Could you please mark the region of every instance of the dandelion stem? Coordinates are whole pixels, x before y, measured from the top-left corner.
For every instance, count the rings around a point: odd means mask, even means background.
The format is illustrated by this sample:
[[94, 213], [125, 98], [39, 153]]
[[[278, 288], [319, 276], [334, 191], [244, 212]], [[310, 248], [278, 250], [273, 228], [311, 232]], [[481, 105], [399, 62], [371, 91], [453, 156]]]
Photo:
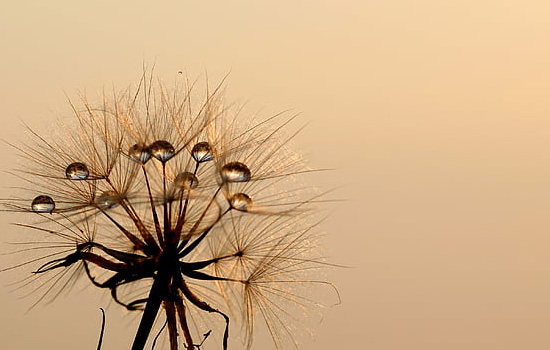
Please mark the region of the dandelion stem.
[[164, 281], [159, 278], [155, 278], [148, 297], [146, 306], [143, 314], [131, 349], [134, 350], [143, 350], [145, 346], [147, 339], [152, 328], [156, 317], [160, 308], [162, 299], [161, 294], [162, 286]]

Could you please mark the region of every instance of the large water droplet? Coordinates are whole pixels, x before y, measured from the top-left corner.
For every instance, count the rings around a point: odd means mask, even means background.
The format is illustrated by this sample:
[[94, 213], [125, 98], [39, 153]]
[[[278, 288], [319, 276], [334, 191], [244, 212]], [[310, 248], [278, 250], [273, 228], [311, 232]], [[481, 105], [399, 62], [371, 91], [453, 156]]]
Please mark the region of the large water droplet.
[[74, 180], [85, 180], [87, 179], [89, 175], [89, 171], [86, 165], [86, 164], [80, 162], [76, 162], [71, 164], [66, 168], [65, 172], [67, 179]]
[[55, 208], [55, 204], [54, 200], [50, 197], [45, 195], [40, 195], [36, 197], [33, 199], [31, 206], [33, 212], [42, 213], [49, 213], [53, 212]]
[[251, 172], [245, 164], [238, 162], [231, 162], [224, 165], [221, 170], [221, 176], [224, 181], [229, 182], [245, 182], [249, 180], [251, 176]]
[[131, 146], [129, 150], [129, 155], [133, 160], [141, 163], [144, 164], [151, 158], [151, 153], [150, 148], [144, 145], [136, 144], [132, 146]]
[[230, 204], [232, 208], [241, 211], [245, 211], [245, 213], [252, 204], [252, 200], [247, 194], [241, 193], [235, 193], [230, 199]]
[[175, 150], [173, 146], [168, 142], [163, 140], [159, 140], [154, 142], [149, 146], [151, 155], [160, 161], [165, 162], [172, 158], [175, 154]]
[[192, 149], [191, 154], [194, 160], [199, 163], [208, 161], [212, 160], [213, 156], [212, 155], [210, 146], [208, 142], [200, 142], [196, 144], [195, 144], [193, 148]]
[[174, 184], [179, 187], [183, 189], [187, 189], [187, 190], [196, 188], [198, 185], [198, 179], [193, 173], [187, 172], [183, 172], [179, 174], [178, 174], [174, 180]]
[[116, 208], [119, 204], [121, 200], [121, 197], [117, 192], [113, 191], [104, 191], [101, 195], [97, 197], [95, 201], [99, 208], [106, 210], [107, 209], [111, 209]]

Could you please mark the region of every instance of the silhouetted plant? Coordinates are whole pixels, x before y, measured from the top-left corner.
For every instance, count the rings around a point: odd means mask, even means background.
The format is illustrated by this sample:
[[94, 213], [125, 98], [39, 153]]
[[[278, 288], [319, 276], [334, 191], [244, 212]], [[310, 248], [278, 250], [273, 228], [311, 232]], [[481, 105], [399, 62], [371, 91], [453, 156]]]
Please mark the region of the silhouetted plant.
[[230, 321], [234, 319], [243, 332], [245, 348], [251, 348], [256, 315], [263, 318], [277, 348], [294, 343], [295, 327], [299, 327], [304, 314], [320, 307], [312, 287], [330, 285], [315, 278], [315, 271], [326, 266], [316, 244], [318, 236], [310, 208], [320, 196], [299, 178], [310, 172], [298, 154], [289, 149], [288, 143], [295, 136], [285, 137], [281, 130], [295, 118], [283, 113], [261, 121], [242, 115], [242, 108], [223, 102], [223, 82], [211, 92], [207, 87], [205, 97], [197, 99], [192, 84], [181, 74], [173, 90], [153, 81], [151, 74], [145, 74], [136, 88], [104, 97], [99, 104], [92, 104], [83, 96], [78, 104], [71, 104], [78, 124], [50, 137], [43, 137], [30, 130], [33, 137], [24, 147], [16, 147], [26, 160], [19, 172], [28, 183], [22, 196], [6, 203], [8, 210], [28, 213], [38, 220], [32, 223], [25, 221], [16, 225], [35, 231], [30, 247], [21, 249], [26, 252], [47, 252], [14, 267], [34, 266], [33, 275], [21, 284], [34, 286], [40, 296], [36, 302], [52, 299], [84, 275], [91, 284], [109, 291], [114, 301], [129, 310], [142, 310], [142, 317], [131, 349], [143, 349], [147, 342], [157, 343], [151, 332], [158, 318], [166, 325], [170, 349], [200, 349], [211, 333], [223, 349], [228, 349]]

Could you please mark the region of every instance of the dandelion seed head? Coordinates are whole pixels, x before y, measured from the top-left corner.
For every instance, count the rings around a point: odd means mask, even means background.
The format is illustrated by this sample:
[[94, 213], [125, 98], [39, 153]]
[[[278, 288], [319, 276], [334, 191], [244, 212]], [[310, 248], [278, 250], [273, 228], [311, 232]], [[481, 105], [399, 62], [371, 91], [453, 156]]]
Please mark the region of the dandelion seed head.
[[[32, 267], [35, 273], [24, 286], [34, 286], [39, 302], [54, 299], [78, 280], [108, 292], [116, 303], [130, 311], [142, 310], [149, 304], [160, 310], [152, 316], [144, 312], [133, 345], [140, 349], [151, 339], [150, 333], [155, 320], [167, 320], [170, 345], [179, 342], [189, 348], [199, 343], [204, 334], [210, 334], [207, 341], [216, 342], [225, 350], [228, 335], [227, 320], [231, 318], [241, 331], [246, 349], [251, 347], [256, 318], [263, 319], [278, 350], [294, 342], [294, 324], [300, 324], [301, 317], [292, 313], [296, 309], [309, 310], [321, 307], [309, 293], [319, 284], [311, 275], [326, 266], [315, 242], [319, 236], [311, 219], [311, 209], [315, 207], [319, 194], [303, 180], [310, 170], [290, 145], [295, 134], [287, 135], [282, 131], [295, 117], [282, 114], [263, 119], [248, 115], [241, 106], [224, 103], [223, 84], [205, 94], [196, 94], [194, 84], [185, 80], [171, 90], [145, 73], [136, 88], [103, 96], [99, 103], [89, 102], [85, 96], [70, 104], [77, 121], [59, 136], [46, 138], [33, 131], [31, 145], [17, 148], [27, 162], [20, 171], [28, 185], [22, 191], [23, 195], [8, 204], [11, 211], [39, 213], [37, 221], [20, 225], [42, 238], [35, 240], [35, 249], [24, 251], [38, 256], [20, 265]], [[35, 196], [37, 191], [51, 195]]]

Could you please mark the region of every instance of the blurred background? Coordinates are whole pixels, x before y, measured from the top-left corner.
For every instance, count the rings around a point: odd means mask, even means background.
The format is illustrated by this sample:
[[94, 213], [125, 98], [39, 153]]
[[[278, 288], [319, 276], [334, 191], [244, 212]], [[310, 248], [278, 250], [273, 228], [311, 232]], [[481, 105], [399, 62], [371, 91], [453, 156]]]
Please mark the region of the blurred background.
[[[439, 0], [293, 1], [234, 0], [230, 1], [82, 1], [52, 0], [4, 3], [0, 12], [0, 97], [0, 138], [15, 143], [24, 143], [23, 121], [40, 131], [68, 110], [66, 96], [83, 90], [93, 96], [105, 89], [122, 88], [138, 80], [143, 63], [156, 63], [155, 73], [170, 83], [180, 70], [194, 77], [207, 74], [214, 83], [230, 71], [228, 92], [230, 99], [249, 101], [249, 110], [276, 111], [290, 109], [301, 112], [300, 123], [309, 124], [296, 140], [313, 167], [334, 169], [315, 178], [322, 189], [336, 188], [333, 197], [346, 200], [324, 206], [332, 215], [322, 224], [329, 261], [351, 267], [331, 270], [328, 278], [338, 286], [343, 304], [327, 309], [320, 324], [312, 324], [313, 338], [301, 338], [302, 349], [369, 349], [376, 350], [419, 349], [550, 349], [550, 237], [550, 155], [547, 149], [550, 141], [550, 5], [546, 1], [522, 0], [443, 1]], [[75, 290], [50, 305], [41, 305], [26, 314], [30, 301], [10, 292], [11, 279], [0, 274], [0, 345], [10, 349], [95, 349], [100, 323], [99, 309], [110, 299], [102, 290]], [[135, 329], [118, 307], [108, 307], [104, 350], [128, 348]], [[2, 243], [16, 241], [21, 231], [9, 225], [11, 215], [1, 215]], [[16, 163], [12, 148], [3, 144], [1, 171], [9, 171]], [[21, 185], [15, 177], [3, 173], [1, 198], [10, 196], [10, 186]], [[270, 349], [269, 337], [259, 334], [254, 349]]]

